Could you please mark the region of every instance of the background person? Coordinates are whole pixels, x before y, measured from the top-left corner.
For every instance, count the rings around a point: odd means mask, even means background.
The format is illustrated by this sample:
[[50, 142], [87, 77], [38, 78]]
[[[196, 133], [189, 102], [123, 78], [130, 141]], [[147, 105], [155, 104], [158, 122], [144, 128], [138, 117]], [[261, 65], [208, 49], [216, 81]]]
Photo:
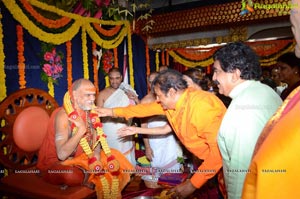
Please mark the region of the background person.
[[[123, 118], [118, 118], [106, 117], [101, 119], [103, 125], [103, 129], [107, 136], [107, 141], [110, 147], [118, 150], [134, 165], [136, 165], [135, 154], [135, 146], [134, 141], [132, 135], [125, 138], [119, 138], [117, 134], [117, 130], [122, 127], [129, 125], [130, 121]], [[128, 94], [130, 93], [126, 93], [121, 89], [119, 88], [122, 82], [123, 78], [118, 68], [111, 68], [108, 74], [109, 80], [109, 86], [100, 92], [97, 98], [97, 106], [100, 107], [110, 108], [117, 107], [124, 107], [130, 105], [130, 100], [133, 99], [138, 102], [138, 97], [132, 94], [129, 99]]]
[[280, 77], [281, 81], [287, 84], [287, 86], [282, 92], [280, 96], [281, 96], [282, 100], [285, 100], [288, 95], [297, 87], [300, 85], [300, 58], [297, 58], [293, 52], [289, 52], [280, 56], [277, 60], [277, 66], [278, 66], [280, 70]]

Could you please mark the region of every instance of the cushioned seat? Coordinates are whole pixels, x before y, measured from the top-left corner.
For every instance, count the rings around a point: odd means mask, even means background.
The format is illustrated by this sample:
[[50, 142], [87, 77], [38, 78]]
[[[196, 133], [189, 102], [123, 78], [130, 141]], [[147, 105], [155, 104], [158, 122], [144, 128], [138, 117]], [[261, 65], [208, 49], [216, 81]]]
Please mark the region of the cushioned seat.
[[47, 183], [40, 178], [37, 174], [33, 173], [15, 173], [6, 177], [1, 180], [1, 189], [6, 189], [6, 192], [12, 191], [11, 195], [23, 196], [24, 195], [31, 198], [48, 199], [46, 198], [59, 199], [74, 199], [91, 198], [95, 197], [95, 192], [87, 187], [67, 187], [66, 189], [62, 189], [60, 186], [54, 185]]
[[39, 171], [35, 169], [38, 157], [37, 155], [47, 131], [47, 127], [50, 115], [58, 106], [57, 102], [46, 92], [39, 89], [28, 88], [17, 91], [3, 100], [0, 105], [0, 118], [1, 122], [0, 131], [0, 168], [1, 174], [6, 173], [0, 182], [0, 191], [1, 196], [17, 198], [42, 198], [65, 199], [69, 198], [73, 199], [92, 198], [96, 198], [96, 191], [83, 186], [71, 187], [66, 187], [50, 184], [44, 181], [39, 175]]

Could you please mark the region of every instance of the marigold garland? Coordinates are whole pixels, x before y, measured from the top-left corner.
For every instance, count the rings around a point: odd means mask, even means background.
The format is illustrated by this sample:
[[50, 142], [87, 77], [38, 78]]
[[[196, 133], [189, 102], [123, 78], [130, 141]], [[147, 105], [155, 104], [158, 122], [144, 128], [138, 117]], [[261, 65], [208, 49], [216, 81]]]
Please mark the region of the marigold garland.
[[54, 85], [52, 81], [50, 80], [47, 85], [48, 87], [48, 92], [53, 98], [54, 96]]
[[5, 82], [6, 82], [5, 65], [5, 61], [4, 63], [5, 57], [4, 51], [3, 38], [3, 32], [2, 19], [2, 15], [0, 11], [0, 101], [1, 101], [7, 96], [6, 92], [7, 90]]
[[212, 56], [207, 58], [206, 60], [196, 61], [189, 60], [179, 54], [174, 51], [169, 51], [169, 55], [173, 57], [176, 61], [184, 65], [184, 66], [191, 67], [195, 67], [200, 65], [203, 66], [207, 66], [213, 64], [214, 61]]
[[18, 59], [18, 63], [19, 81], [19, 88], [21, 89], [26, 88], [25, 71], [25, 65], [24, 48], [23, 33], [23, 29], [21, 25], [17, 25], [16, 29], [17, 31], [17, 41]]
[[[56, 34], [46, 32], [41, 29], [30, 20], [18, 5], [15, 0], [3, 0], [4, 5], [9, 9], [15, 19], [20, 22], [23, 27], [27, 29], [30, 34], [39, 39], [48, 43], [52, 43], [58, 45], [66, 42], [74, 37], [78, 32], [83, 25], [88, 32], [91, 37], [98, 45], [107, 49], [111, 49], [117, 47], [122, 41], [126, 35], [128, 30], [126, 29], [130, 29], [129, 22], [125, 21], [107, 21], [101, 20], [94, 18], [83, 17], [79, 15], [66, 12], [55, 7], [43, 3], [35, 0], [30, 0], [28, 1], [31, 5], [39, 8], [43, 10], [46, 10], [71, 19], [75, 20], [73, 24], [66, 30], [62, 33]], [[98, 33], [91, 27], [91, 23], [98, 23], [103, 25], [118, 26], [123, 25], [121, 31], [118, 32], [118, 35], [113, 35], [116, 37], [109, 40], [99, 37]], [[48, 28], [52, 28], [51, 26], [49, 27], [46, 22], [42, 23]]]
[[160, 65], [159, 60], [159, 53], [160, 52], [156, 51], [155, 57], [156, 71], [159, 71], [159, 63]]
[[166, 65], [169, 66], [169, 50], [166, 50]]
[[85, 79], [89, 79], [89, 75], [88, 62], [88, 55], [87, 50], [88, 52], [87, 45], [87, 41], [85, 28], [83, 26], [82, 31], [81, 37], [82, 41], [82, 47], [83, 63], [83, 76]]
[[[58, 34], [48, 33], [42, 30], [37, 26], [26, 16], [22, 10], [15, 2], [15, 0], [3, 0], [4, 5], [9, 9], [15, 19], [20, 22], [21, 25], [25, 28], [26, 28], [29, 33], [40, 40], [46, 42], [46, 43], [61, 44], [69, 40], [74, 37], [79, 30], [81, 25], [82, 25], [83, 21], [78, 20], [73, 23], [69, 28], [69, 29], [62, 33]], [[38, 1], [29, 1], [34, 5], [35, 3], [39, 4]], [[43, 8], [48, 6], [49, 5], [41, 4], [45, 6]], [[59, 9], [54, 9], [57, 10], [59, 15]], [[51, 7], [54, 8], [56, 7]]]
[[72, 45], [71, 41], [67, 41], [66, 44], [66, 52], [67, 56], [66, 60], [67, 66], [67, 76], [68, 88], [69, 90], [72, 84], [72, 47], [71, 49]]
[[[99, 82], [98, 79], [98, 60], [96, 56], [93, 56], [93, 68], [94, 80], [94, 84], [96, 88], [97, 93], [99, 91], [98, 82]], [[92, 51], [93, 53], [96, 49], [96, 47], [97, 47], [95, 42], [92, 42]]]
[[[77, 34], [80, 29], [82, 29], [82, 36], [83, 40], [82, 46], [84, 71], [84, 78], [88, 77], [88, 72], [87, 67], [88, 65], [86, 39], [86, 33], [100, 46], [106, 49], [110, 49], [117, 48], [127, 35], [128, 43], [129, 68], [130, 72], [130, 82], [131, 86], [134, 86], [132, 54], [131, 36], [130, 25], [129, 21], [108, 21], [100, 20], [95, 18], [83, 17], [75, 14], [69, 13], [52, 6], [43, 3], [35, 0], [21, 1], [24, 3], [24, 7], [26, 7], [26, 3], [28, 3], [35, 7], [55, 13], [66, 18], [62, 18], [59, 20], [48, 21], [51, 25], [48, 26], [48, 23], [44, 21], [42, 24], [51, 29], [54, 29], [52, 32], [56, 32], [55, 31], [55, 28], [60, 27], [67, 23], [67, 17], [75, 22], [63, 32], [54, 34], [50, 33], [44, 31], [29, 19], [20, 7], [16, 2], [16, 0], [2, 0], [4, 4], [14, 17], [23, 27], [27, 29], [30, 34], [38, 39], [47, 43], [52, 43], [56, 45], [64, 43], [70, 40]], [[93, 23], [97, 23], [103, 25], [116, 26], [111, 30], [106, 30], [102, 28], [98, 30], [91, 27]], [[36, 14], [33, 10], [29, 9], [28, 13], [33, 15], [37, 22], [42, 22], [39, 20], [45, 20], [45, 17], [34, 15]], [[100, 37], [102, 35], [108, 35], [114, 37], [107, 40], [106, 38]], [[106, 77], [106, 83], [108, 83], [108, 79]], [[113, 33], [117, 33], [114, 36]]]
[[118, 68], [119, 67], [118, 64], [118, 49], [116, 48], [113, 49], [114, 59], [114, 67]]
[[64, 17], [63, 17], [57, 20], [48, 19], [43, 16], [36, 11], [29, 3], [27, 0], [20, 0], [25, 10], [30, 13], [30, 15], [34, 17], [37, 21], [37, 22], [42, 24], [44, 26], [51, 28], [60, 28], [70, 23], [71, 19], [72, 18]]
[[109, 85], [109, 80], [108, 76], [105, 76], [105, 86], [108, 87]]
[[146, 75], [149, 76], [151, 71], [150, 70], [150, 65], [149, 50], [148, 42], [146, 39], [145, 50], [146, 64]]
[[119, 33], [118, 31], [118, 35], [114, 35], [114, 38], [109, 40], [105, 40], [105, 39], [100, 37], [98, 33], [92, 28], [90, 24], [85, 24], [85, 27], [87, 32], [91, 38], [93, 40], [100, 46], [106, 49], [110, 49], [118, 47], [120, 45], [127, 33], [128, 26], [123, 26], [127, 28], [123, 28]]
[[111, 37], [117, 34], [121, 29], [122, 28], [121, 25], [118, 25], [111, 29], [110, 30], [106, 30], [103, 28], [97, 23], [92, 23], [93, 27], [99, 32], [105, 36]]
[[165, 52], [166, 51], [162, 50], [161, 55], [161, 59], [162, 65], [165, 65]]
[[133, 89], [134, 87], [134, 76], [133, 71], [134, 73], [133, 66], [133, 61], [132, 46], [131, 35], [131, 31], [129, 21], [127, 21], [127, 26], [130, 27], [126, 30], [128, 31], [127, 33], [128, 45], [127, 47], [128, 51], [127, 49], [129, 60], [129, 71], [130, 81], [130, 85], [131, 85]]

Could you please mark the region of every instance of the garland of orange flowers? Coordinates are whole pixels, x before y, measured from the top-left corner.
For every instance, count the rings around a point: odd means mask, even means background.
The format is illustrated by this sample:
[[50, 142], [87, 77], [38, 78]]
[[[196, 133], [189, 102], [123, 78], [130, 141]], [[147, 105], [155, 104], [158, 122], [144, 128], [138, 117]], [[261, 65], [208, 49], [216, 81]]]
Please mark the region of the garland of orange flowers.
[[118, 49], [116, 48], [113, 49], [114, 59], [114, 67], [118, 68]]
[[23, 29], [21, 25], [17, 25], [16, 29], [17, 31], [17, 41], [18, 59], [18, 63], [19, 81], [20, 89], [26, 88], [25, 73], [25, 65], [24, 48], [23, 33]]
[[5, 68], [5, 61], [4, 63], [5, 57], [4, 51], [3, 38], [3, 28], [1, 20], [2, 20], [2, 15], [0, 11], [0, 101], [1, 101], [7, 96], [6, 92], [7, 90], [5, 83], [6, 79]]
[[66, 44], [66, 51], [67, 57], [66, 61], [67, 65], [67, 76], [68, 88], [69, 90], [72, 84], [72, 47], [71, 49], [72, 45], [71, 41], [67, 41]]
[[[96, 56], [93, 56], [93, 68], [94, 80], [94, 84], [96, 88], [97, 93], [99, 91], [98, 82], [98, 60]], [[92, 51], [93, 53], [96, 49], [96, 47], [97, 47], [95, 42], [92, 42]]]
[[166, 50], [166, 65], [169, 66], [169, 50]]
[[[213, 57], [211, 56], [204, 60], [197, 61], [195, 60], [188, 59], [181, 54], [180, 54], [176, 51], [175, 50], [171, 50], [169, 53], [177, 62], [182, 64], [187, 67], [205, 66], [208, 66], [214, 63]], [[192, 55], [191, 56], [192, 58]]]
[[103, 29], [100, 25], [96, 23], [92, 23], [93, 27], [99, 32], [105, 36], [106, 36], [110, 37], [115, 35], [121, 30], [122, 26], [120, 25], [118, 25], [113, 28], [109, 30], [107, 30]]
[[146, 64], [146, 73], [148, 77], [150, 74], [150, 65], [149, 52], [149, 48], [147, 40], [146, 41], [145, 50]]
[[161, 55], [161, 59], [162, 65], [165, 65], [165, 52], [166, 51], [162, 50]]
[[34, 17], [37, 22], [40, 23], [45, 26], [49, 28], [60, 28], [66, 25], [71, 22], [71, 18], [67, 17], [63, 17], [57, 20], [48, 19], [43, 16], [36, 11], [29, 3], [27, 0], [20, 0], [24, 8], [30, 15]]

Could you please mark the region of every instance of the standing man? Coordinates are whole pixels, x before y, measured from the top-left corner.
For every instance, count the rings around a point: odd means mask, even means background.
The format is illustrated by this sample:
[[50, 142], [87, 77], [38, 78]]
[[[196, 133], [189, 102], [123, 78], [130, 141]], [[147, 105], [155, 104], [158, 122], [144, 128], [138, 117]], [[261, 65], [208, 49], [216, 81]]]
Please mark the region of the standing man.
[[[97, 106], [106, 108], [123, 107], [130, 105], [130, 101], [133, 100], [138, 103], [138, 99], [131, 91], [126, 92], [119, 88], [122, 82], [123, 78], [118, 68], [111, 68], [108, 74], [110, 86], [101, 91], [98, 96], [97, 101]], [[126, 126], [131, 122], [123, 118], [118, 118], [106, 117], [101, 119], [103, 125], [103, 129], [107, 136], [107, 142], [110, 147], [118, 150], [134, 165], [136, 164], [135, 157], [135, 147], [133, 137], [129, 136], [125, 138], [119, 138], [117, 134], [117, 130], [122, 127]]]
[[[199, 188], [219, 171], [222, 166], [221, 156], [217, 144], [217, 134], [224, 114], [226, 109], [222, 102], [213, 94], [203, 91], [187, 87], [187, 82], [183, 79], [183, 75], [177, 71], [169, 69], [161, 72], [154, 80], [152, 84], [152, 88], [156, 95], [156, 101], [148, 104], [141, 104], [124, 108], [105, 109], [99, 108], [96, 110], [100, 116], [121, 116], [129, 118], [134, 116], [139, 117], [144, 117], [161, 114], [166, 115], [168, 121], [178, 138], [187, 149], [197, 157], [204, 161], [195, 172], [191, 178], [178, 185], [169, 192], [173, 192], [172, 197], [185, 198], [192, 194], [198, 188]], [[127, 132], [131, 133], [130, 128]]]
[[240, 42], [228, 44], [217, 51], [214, 56], [214, 70], [213, 79], [216, 83], [219, 89], [219, 93], [233, 98], [224, 117], [218, 135], [218, 144], [222, 155], [223, 163], [223, 169], [228, 197], [230, 199], [240, 199], [246, 174], [251, 171], [248, 170], [253, 152], [257, 139], [266, 123], [275, 112], [282, 102], [280, 98], [276, 92], [268, 86], [263, 84], [259, 81], [262, 72], [258, 57], [250, 47]]

